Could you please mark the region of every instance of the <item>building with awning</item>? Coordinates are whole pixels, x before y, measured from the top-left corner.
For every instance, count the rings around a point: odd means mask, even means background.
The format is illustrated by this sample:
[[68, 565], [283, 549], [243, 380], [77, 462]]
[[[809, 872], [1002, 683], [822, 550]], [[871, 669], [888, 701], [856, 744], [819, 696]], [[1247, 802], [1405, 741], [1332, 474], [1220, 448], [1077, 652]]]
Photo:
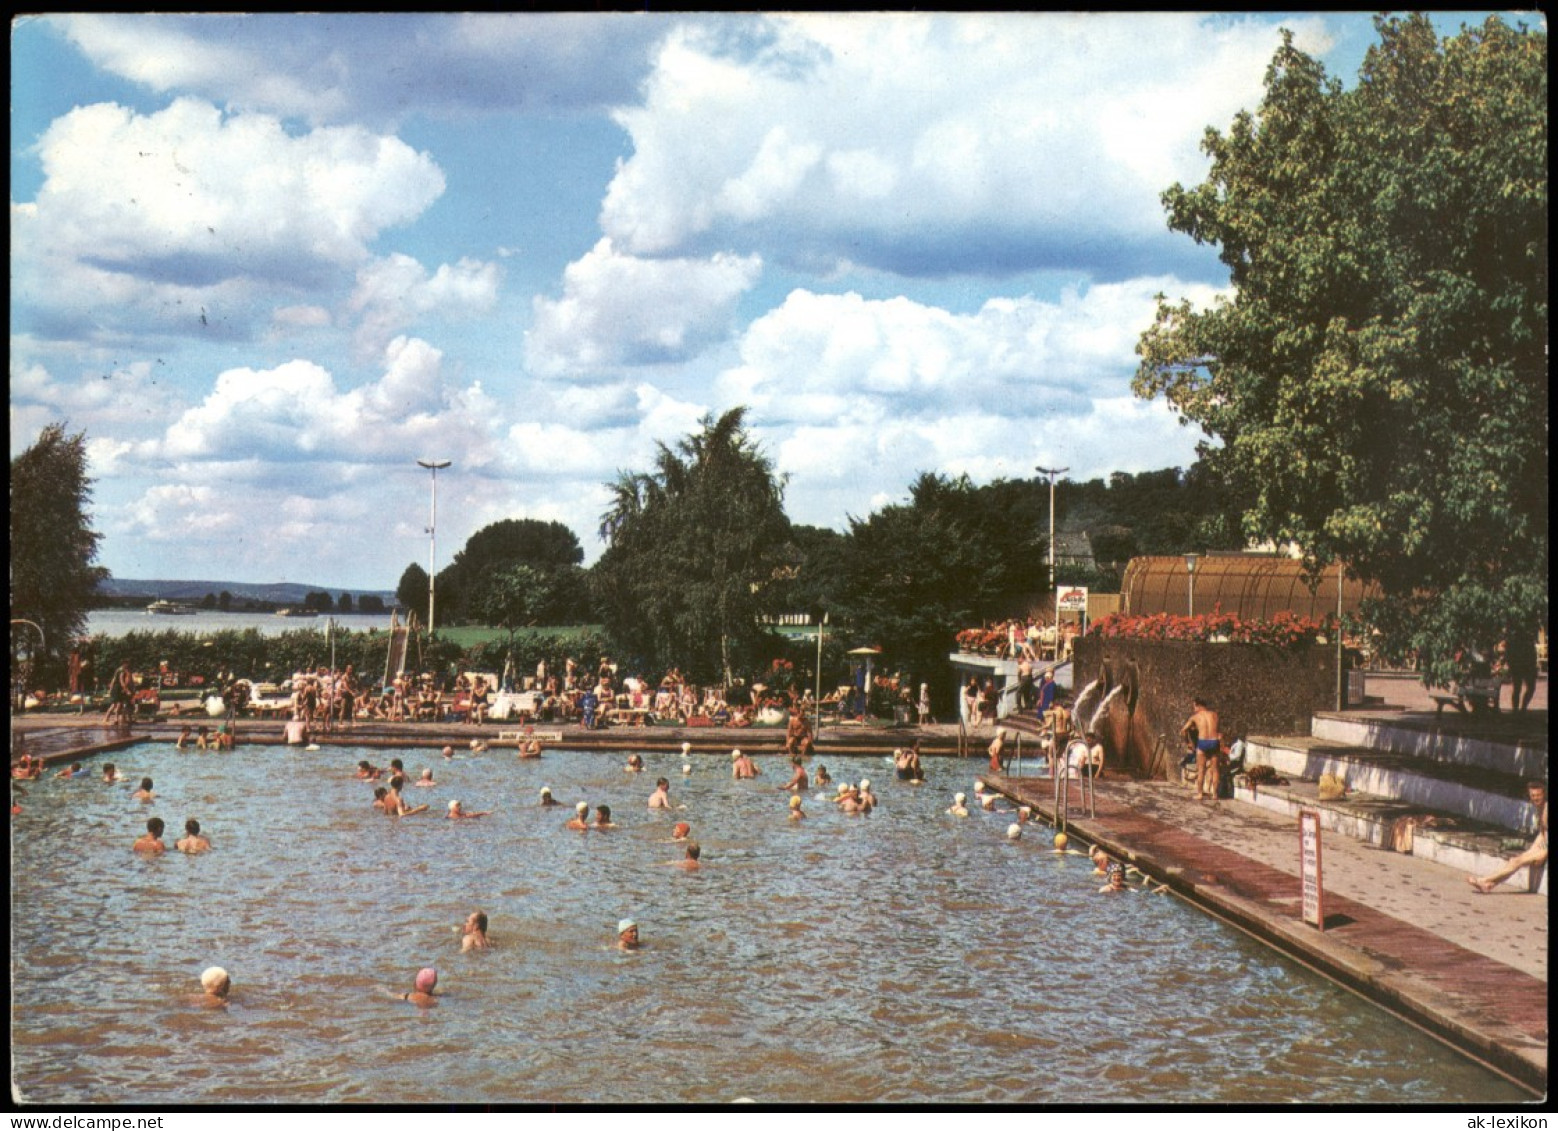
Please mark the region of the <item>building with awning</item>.
[[[1284, 611], [1319, 620], [1338, 611], [1338, 568], [1334, 562], [1324, 568], [1313, 590], [1304, 576], [1302, 560], [1278, 553], [1214, 552], [1194, 556], [1194, 573], [1187, 566], [1187, 555], [1139, 557], [1129, 560], [1122, 578], [1120, 612], [1126, 615], [1190, 614], [1193, 584], [1193, 613], [1206, 614], [1217, 608], [1245, 619], [1264, 620]], [[1341, 580], [1341, 610], [1344, 615], [1359, 613], [1363, 599], [1381, 597], [1380, 586], [1348, 576]]]

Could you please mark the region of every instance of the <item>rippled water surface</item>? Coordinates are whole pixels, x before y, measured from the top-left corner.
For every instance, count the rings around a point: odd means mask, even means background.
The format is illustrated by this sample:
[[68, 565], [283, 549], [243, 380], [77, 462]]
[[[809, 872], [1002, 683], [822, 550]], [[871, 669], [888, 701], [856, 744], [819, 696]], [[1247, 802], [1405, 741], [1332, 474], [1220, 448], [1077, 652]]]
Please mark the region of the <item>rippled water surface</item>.
[[[446, 763], [433, 752], [270, 749], [199, 755], [147, 744], [113, 756], [131, 782], [105, 786], [96, 777], [36, 782], [12, 826], [13, 1076], [25, 1100], [41, 1103], [322, 1102], [849, 1102], [1101, 1103], [1166, 1102], [1434, 1103], [1519, 1101], [1514, 1087], [1168, 895], [1102, 896], [1087, 859], [1050, 851], [1048, 829], [1007, 842], [1008, 814], [943, 815], [954, 791], [972, 792], [974, 764], [933, 760], [922, 788], [899, 784], [882, 758], [834, 759], [835, 776], [872, 777], [882, 806], [866, 818], [847, 818], [809, 796], [807, 821], [788, 822], [776, 760], [757, 781], [732, 781], [726, 758], [697, 754], [686, 778], [678, 755], [646, 753], [647, 774], [626, 774], [613, 753], [550, 752], [537, 762], [494, 751]], [[396, 753], [414, 774], [433, 764], [440, 786], [406, 791], [432, 812], [395, 821], [370, 809], [371, 785], [351, 777], [359, 757], [382, 763]], [[129, 848], [151, 814], [167, 821], [169, 847], [188, 816], [199, 818], [215, 849], [205, 856], [138, 859]], [[611, 804], [619, 829], [581, 834], [561, 828], [576, 800]], [[424, 964], [440, 969], [441, 1005], [423, 1011], [395, 999]], [[227, 1008], [200, 1005], [197, 975], [211, 963], [228, 968], [236, 986]], [[488, 912], [495, 951], [460, 954], [458, 924], [476, 907]], [[675, 820], [689, 820], [705, 857], [696, 874], [666, 866], [683, 852], [669, 837]], [[647, 947], [634, 955], [613, 950], [615, 923], [636, 917]], [[656, 775], [671, 778], [674, 813], [646, 809]], [[493, 816], [459, 823], [441, 816], [452, 797]], [[159, 798], [148, 806], [129, 799], [134, 781], [151, 775]], [[565, 807], [542, 811], [535, 802], [544, 783]]]

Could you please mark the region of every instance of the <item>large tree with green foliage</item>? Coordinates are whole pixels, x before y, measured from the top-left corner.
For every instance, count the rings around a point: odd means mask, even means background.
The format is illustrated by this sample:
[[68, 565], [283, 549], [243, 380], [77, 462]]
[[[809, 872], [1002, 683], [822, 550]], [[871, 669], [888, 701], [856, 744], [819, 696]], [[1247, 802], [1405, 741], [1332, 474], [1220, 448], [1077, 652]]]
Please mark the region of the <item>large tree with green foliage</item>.
[[1203, 311], [1164, 300], [1139, 345], [1138, 395], [1161, 396], [1218, 441], [1202, 454], [1237, 490], [1248, 492], [1247, 534], [1298, 544], [1316, 567], [1339, 556], [1355, 574], [1378, 581], [1386, 597], [1372, 613], [1392, 651], [1415, 652], [1432, 683], [1457, 676], [1463, 650], [1537, 628], [1547, 618], [1548, 528], [1546, 38], [1495, 18], [1441, 42], [1426, 17], [1377, 19], [1380, 41], [1369, 50], [1355, 88], [1344, 89], [1286, 36], [1269, 69], [1259, 112], [1240, 114], [1226, 134], [1208, 130], [1203, 146], [1214, 163], [1205, 183], [1164, 193], [1170, 228], [1217, 247], [1231, 274], [1232, 296]]
[[762, 589], [782, 563], [790, 526], [783, 509], [783, 486], [770, 461], [751, 440], [744, 427], [745, 408], [737, 407], [716, 418], [706, 415], [699, 430], [671, 447], [659, 443], [653, 472], [619, 472], [609, 510], [602, 516], [601, 535], [608, 547], [591, 572], [607, 630], [652, 670], [679, 665], [695, 678], [732, 678], [735, 667], [758, 660], [766, 634], [759, 622]]
[[541, 571], [553, 584], [553, 593], [544, 615], [561, 617], [563, 623], [589, 618], [587, 594], [577, 575], [584, 553], [576, 535], [564, 523], [527, 519], [502, 519], [475, 532], [437, 577], [437, 597], [440, 619], [445, 624], [482, 618], [480, 607], [488, 601], [491, 580], [499, 573], [522, 565]]
[[53, 668], [83, 633], [87, 613], [100, 582], [109, 576], [107, 569], [95, 565], [101, 536], [91, 528], [87, 511], [93, 489], [86, 473], [85, 433], [67, 435], [63, 424], [49, 424], [34, 444], [12, 460], [10, 483], [10, 596], [11, 620], [24, 619], [38, 624], [45, 637], [38, 652], [36, 640], [29, 643], [28, 652], [44, 657], [52, 677], [57, 675]]
[[429, 600], [429, 576], [426, 570], [414, 561], [407, 566], [397, 584], [395, 595], [399, 605], [416, 614], [422, 623], [426, 624]]

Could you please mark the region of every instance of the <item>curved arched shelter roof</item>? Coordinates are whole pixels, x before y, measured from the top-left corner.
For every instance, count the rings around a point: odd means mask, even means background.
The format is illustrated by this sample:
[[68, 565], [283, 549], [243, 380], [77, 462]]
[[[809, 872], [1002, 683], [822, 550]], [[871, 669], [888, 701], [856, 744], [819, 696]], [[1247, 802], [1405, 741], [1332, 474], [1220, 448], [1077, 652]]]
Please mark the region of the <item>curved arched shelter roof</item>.
[[[1201, 555], [1197, 561], [1194, 586], [1194, 610], [1197, 615], [1211, 613], [1216, 607], [1245, 619], [1268, 619], [1282, 610], [1317, 619], [1337, 612], [1337, 565], [1327, 565], [1313, 591], [1303, 576], [1301, 562], [1283, 555], [1246, 553], [1214, 553]], [[1128, 615], [1185, 614], [1189, 612], [1189, 577], [1183, 555], [1132, 558], [1122, 578], [1122, 612]], [[1342, 582], [1342, 613], [1358, 613], [1363, 598], [1379, 596], [1379, 586], [1348, 577]]]

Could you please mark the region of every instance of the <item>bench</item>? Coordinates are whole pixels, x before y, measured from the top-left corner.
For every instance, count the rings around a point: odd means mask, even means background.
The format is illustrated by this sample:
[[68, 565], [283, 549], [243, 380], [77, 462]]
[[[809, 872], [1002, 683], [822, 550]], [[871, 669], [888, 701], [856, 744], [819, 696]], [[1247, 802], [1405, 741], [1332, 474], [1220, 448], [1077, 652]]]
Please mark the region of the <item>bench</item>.
[[1498, 711], [1501, 686], [1500, 681], [1489, 679], [1472, 681], [1456, 685], [1448, 692], [1430, 691], [1429, 696], [1435, 703], [1436, 717], [1442, 714], [1443, 707], [1450, 706], [1461, 712], [1487, 710]]

